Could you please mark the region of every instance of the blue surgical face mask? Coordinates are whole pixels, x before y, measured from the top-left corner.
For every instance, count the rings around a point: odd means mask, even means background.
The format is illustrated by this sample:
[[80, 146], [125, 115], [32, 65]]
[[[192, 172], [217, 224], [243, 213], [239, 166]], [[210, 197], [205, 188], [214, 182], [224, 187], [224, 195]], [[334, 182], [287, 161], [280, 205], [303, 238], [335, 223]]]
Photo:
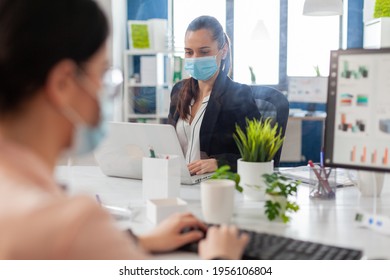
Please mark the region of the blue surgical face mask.
[[71, 152], [73, 155], [78, 156], [86, 155], [94, 151], [99, 145], [105, 137], [107, 133], [107, 122], [109, 119], [109, 113], [108, 102], [101, 97], [99, 99], [100, 115], [98, 124], [94, 126], [89, 125], [81, 122], [75, 124], [75, 132], [74, 130]]
[[216, 57], [216, 54], [215, 56], [211, 56], [195, 58], [185, 58], [185, 63], [184, 68], [188, 73], [190, 76], [197, 80], [203, 81], [207, 81], [208, 80], [217, 72], [218, 68]]
[[[74, 129], [72, 146], [69, 152], [75, 156], [80, 156], [88, 154], [94, 151], [99, 145], [105, 137], [107, 133], [107, 123], [112, 117], [110, 113], [113, 109], [112, 102], [123, 79], [119, 70], [111, 70], [106, 73], [103, 82], [104, 86], [97, 99], [100, 110], [99, 122], [95, 125], [91, 125], [84, 122], [79, 115], [72, 109], [68, 108], [65, 110], [65, 114], [74, 124]], [[95, 98], [95, 97], [91, 94]]]

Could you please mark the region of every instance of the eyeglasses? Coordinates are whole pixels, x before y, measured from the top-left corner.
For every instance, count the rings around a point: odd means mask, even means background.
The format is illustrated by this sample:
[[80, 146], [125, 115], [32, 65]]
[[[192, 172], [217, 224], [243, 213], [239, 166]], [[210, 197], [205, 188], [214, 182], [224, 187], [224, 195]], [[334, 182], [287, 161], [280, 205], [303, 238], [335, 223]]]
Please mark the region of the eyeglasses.
[[[102, 97], [110, 99], [115, 99], [118, 95], [120, 93], [120, 89], [123, 82], [123, 75], [120, 69], [113, 67], [109, 67], [103, 74], [101, 80], [101, 87], [98, 94]], [[93, 82], [82, 68], [79, 68], [79, 73], [85, 77], [86, 77], [81, 84], [85, 87], [87, 91], [91, 93], [96, 87], [95, 83]]]
[[117, 68], [114, 67], [110, 67], [104, 74], [102, 79], [103, 89], [104, 94], [108, 97], [113, 99], [117, 97], [120, 92], [120, 89], [123, 82], [123, 74], [121, 70]]

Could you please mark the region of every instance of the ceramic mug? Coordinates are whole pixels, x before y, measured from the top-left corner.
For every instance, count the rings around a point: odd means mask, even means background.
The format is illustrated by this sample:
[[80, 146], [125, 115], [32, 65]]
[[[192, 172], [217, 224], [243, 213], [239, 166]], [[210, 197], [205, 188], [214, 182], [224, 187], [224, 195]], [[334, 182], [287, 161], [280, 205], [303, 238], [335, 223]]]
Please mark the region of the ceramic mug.
[[229, 223], [232, 217], [234, 208], [234, 202], [235, 182], [231, 180], [225, 179], [211, 179], [206, 181], [201, 182], [201, 202], [203, 218], [207, 223], [218, 224]]

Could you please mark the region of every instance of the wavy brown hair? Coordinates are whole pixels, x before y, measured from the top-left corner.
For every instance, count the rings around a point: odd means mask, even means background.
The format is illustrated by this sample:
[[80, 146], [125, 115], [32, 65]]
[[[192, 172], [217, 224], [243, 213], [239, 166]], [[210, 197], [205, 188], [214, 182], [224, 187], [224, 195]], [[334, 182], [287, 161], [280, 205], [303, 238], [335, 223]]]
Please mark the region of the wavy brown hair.
[[[226, 75], [230, 75], [231, 65], [231, 60], [230, 41], [227, 35], [223, 30], [222, 26], [217, 19], [211, 16], [200, 16], [193, 20], [189, 25], [186, 31], [186, 35], [190, 31], [196, 31], [202, 29], [206, 29], [210, 31], [212, 35], [212, 39], [218, 43], [218, 50], [222, 49], [226, 43], [228, 46], [228, 52], [225, 59], [221, 60], [221, 63], [219, 71]], [[183, 85], [179, 93], [179, 99], [177, 105], [177, 110], [181, 119], [186, 119], [190, 112], [189, 107], [192, 99], [197, 100], [199, 93], [199, 88], [198, 81], [192, 77], [183, 81]]]

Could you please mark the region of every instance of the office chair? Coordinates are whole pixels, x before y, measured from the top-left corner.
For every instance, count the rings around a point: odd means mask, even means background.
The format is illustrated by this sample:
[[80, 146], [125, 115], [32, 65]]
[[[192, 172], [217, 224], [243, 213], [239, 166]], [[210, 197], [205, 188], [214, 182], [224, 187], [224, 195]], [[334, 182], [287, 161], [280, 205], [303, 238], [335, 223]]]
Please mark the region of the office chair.
[[[287, 125], [289, 113], [289, 103], [285, 95], [278, 90], [272, 87], [266, 86], [251, 86], [252, 92], [258, 108], [261, 115], [264, 119], [269, 117], [273, 119], [273, 123], [277, 122], [279, 126], [282, 130], [282, 137], [284, 137]], [[282, 150], [283, 144], [279, 150], [276, 154], [274, 158], [274, 167], [278, 167]]]

